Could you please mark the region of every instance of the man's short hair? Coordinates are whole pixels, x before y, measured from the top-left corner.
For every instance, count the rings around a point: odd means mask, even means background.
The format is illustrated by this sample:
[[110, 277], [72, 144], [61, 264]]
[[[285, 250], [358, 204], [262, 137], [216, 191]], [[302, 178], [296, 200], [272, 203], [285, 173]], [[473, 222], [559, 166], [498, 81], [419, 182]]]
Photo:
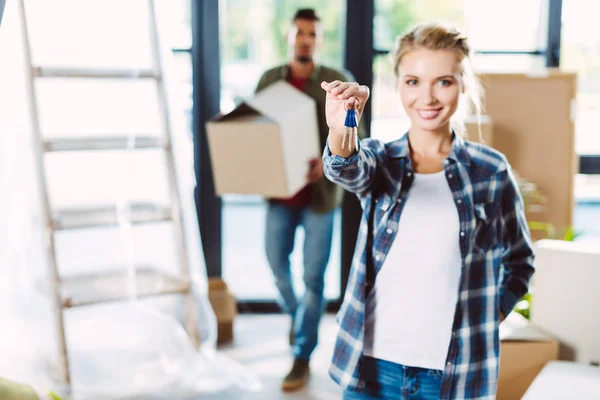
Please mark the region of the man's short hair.
[[313, 21], [320, 21], [320, 17], [319, 17], [314, 9], [310, 8], [307, 8], [303, 9], [298, 9], [292, 21], [297, 21], [295, 20], [301, 19]]

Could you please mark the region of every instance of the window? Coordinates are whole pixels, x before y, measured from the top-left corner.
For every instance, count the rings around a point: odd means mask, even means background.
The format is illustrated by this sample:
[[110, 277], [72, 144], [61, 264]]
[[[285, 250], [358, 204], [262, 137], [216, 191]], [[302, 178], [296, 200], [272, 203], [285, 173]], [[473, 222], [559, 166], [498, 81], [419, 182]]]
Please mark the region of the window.
[[600, 168], [594, 166], [600, 165], [600, 134], [597, 122], [600, 115], [600, 32], [596, 29], [589, 28], [594, 21], [593, 17], [594, 13], [590, 12], [589, 3], [581, 0], [563, 1], [561, 47], [561, 68], [578, 72], [578, 93], [576, 101], [575, 125], [576, 135], [576, 151], [594, 163], [589, 163], [592, 167], [586, 169], [594, 175], [578, 175], [575, 184], [575, 194], [577, 201], [574, 225], [577, 231], [585, 235], [582, 239], [597, 240], [600, 236], [600, 229], [597, 222], [600, 218]]
[[395, 43], [395, 38], [415, 25], [427, 21], [435, 20], [444, 21], [462, 27], [464, 23], [464, 16], [463, 12], [464, 0], [375, 0], [374, 37], [374, 45], [377, 50], [392, 50]]
[[484, 51], [533, 52], [547, 47], [547, 22], [548, 0], [530, 0], [526, 1], [512, 0], [499, 2], [494, 0], [464, 0], [464, 28], [469, 35], [474, 51]]
[[[297, 8], [314, 7], [320, 16], [324, 32], [323, 46], [318, 50], [320, 62], [335, 67], [341, 67], [343, 63], [344, 0], [337, 0], [328, 2], [316, 1], [252, 0], [220, 0], [219, 7], [220, 19], [219, 23], [221, 47], [221, 111], [226, 112], [231, 110], [244, 99], [252, 96], [261, 74], [267, 69], [286, 62], [288, 54], [286, 36], [292, 18]], [[223, 263], [223, 277], [239, 300], [274, 300], [277, 294], [266, 258], [264, 247], [265, 203], [262, 198], [254, 196], [230, 196], [223, 196], [222, 225]], [[325, 294], [328, 299], [338, 299], [340, 294], [340, 212], [336, 213], [335, 230], [330, 261], [325, 280]], [[296, 245], [291, 257], [292, 273], [298, 294], [303, 292], [302, 275], [302, 251], [303, 231], [299, 229], [296, 239]]]
[[375, 0], [375, 24], [374, 47], [379, 50], [392, 50], [396, 36], [417, 24], [432, 21], [446, 22], [453, 25], [469, 35], [474, 51], [533, 52], [546, 47], [547, 32], [546, 28], [548, 0], [536, 0], [526, 1], [512, 0], [500, 2], [491, 0]]
[[563, 1], [561, 59], [561, 68], [578, 72], [578, 93], [576, 111], [576, 147], [579, 154], [600, 154], [600, 133], [597, 122], [600, 116], [600, 31], [596, 29], [591, 29], [594, 13], [589, 11], [589, 3], [579, 0]]
[[[132, 70], [132, 80], [44, 78], [36, 82], [42, 134], [44, 138], [112, 135], [162, 135], [156, 86], [154, 81], [134, 79], [138, 70], [149, 68], [151, 64], [148, 3], [144, 0], [85, 2], [73, 0], [40, 1], [26, 1], [33, 61], [36, 66], [51, 67], [125, 69]], [[149, 149], [135, 152], [121, 151], [52, 153], [45, 156], [49, 192], [53, 209], [72, 206], [99, 205], [113, 206], [132, 200], [150, 201], [168, 204], [169, 198], [162, 150]], [[117, 229], [96, 229], [79, 232], [61, 232], [57, 236], [59, 264], [62, 270], [82, 272], [82, 268], [123, 265], [123, 247], [135, 248], [135, 262], [139, 265], [176, 268], [175, 249], [170, 225], [161, 223], [135, 227], [126, 244]], [[162, 47], [190, 47], [189, 0], [156, 0], [156, 8]], [[176, 106], [191, 107], [191, 70], [189, 53], [180, 53], [173, 61], [168, 56], [165, 65], [170, 87], [183, 99], [172, 106], [172, 113], [183, 111]], [[21, 90], [25, 77], [18, 76], [17, 81]], [[33, 162], [32, 154], [26, 153], [27, 161]], [[18, 141], [31, 139], [19, 136]], [[25, 169], [34, 169], [30, 164]]]

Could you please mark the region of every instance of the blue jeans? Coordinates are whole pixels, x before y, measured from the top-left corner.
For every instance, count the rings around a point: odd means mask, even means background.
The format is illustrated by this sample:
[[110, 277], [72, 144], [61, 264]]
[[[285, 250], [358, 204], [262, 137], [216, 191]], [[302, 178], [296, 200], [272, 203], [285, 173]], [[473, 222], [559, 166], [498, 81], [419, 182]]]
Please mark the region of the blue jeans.
[[[319, 323], [326, 304], [324, 294], [324, 276], [330, 255], [333, 232], [334, 211], [321, 214], [313, 212], [309, 207], [299, 208], [291, 207], [278, 203], [270, 203], [267, 210], [266, 231], [265, 241], [267, 258], [275, 279], [275, 283], [280, 294], [279, 303], [283, 310], [292, 317], [294, 334], [294, 342], [293, 351], [295, 358], [308, 361], [317, 344]], [[303, 251], [304, 267], [303, 279], [306, 290], [302, 299], [297, 298], [293, 288], [290, 269], [290, 255], [294, 247], [296, 229], [300, 225], [304, 226], [305, 238]]]
[[360, 366], [361, 378], [366, 381], [366, 387], [358, 391], [344, 391], [343, 400], [369, 400], [373, 399], [396, 400], [439, 400], [443, 371], [414, 367], [410, 367], [395, 363], [364, 356]]

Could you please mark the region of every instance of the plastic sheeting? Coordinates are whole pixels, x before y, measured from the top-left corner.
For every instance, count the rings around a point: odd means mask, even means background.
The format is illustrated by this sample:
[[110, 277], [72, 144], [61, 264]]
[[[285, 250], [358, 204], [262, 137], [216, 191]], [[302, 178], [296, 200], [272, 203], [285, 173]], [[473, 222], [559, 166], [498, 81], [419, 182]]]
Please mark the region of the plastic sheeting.
[[[8, 2], [0, 32], [0, 318], [0, 377], [30, 384], [41, 394], [52, 390], [73, 399], [194, 398], [206, 393], [215, 393], [234, 386], [257, 391], [261, 385], [255, 375], [239, 364], [221, 355], [216, 349], [216, 320], [207, 298], [207, 285], [193, 199], [194, 180], [191, 142], [177, 93], [169, 93], [177, 169], [182, 198], [188, 254], [191, 264], [202, 344], [199, 352], [194, 348], [182, 326], [183, 303], [176, 296], [136, 301], [135, 290], [130, 291], [130, 301], [68, 309], [64, 313], [72, 382], [70, 389], [61, 384], [57, 372], [56, 326], [50, 301], [49, 272], [44, 250], [45, 242], [40, 199], [36, 184], [35, 158], [28, 109], [27, 84], [24, 66], [22, 40], [16, 1]], [[124, 265], [123, 277], [125, 281], [136, 273], [130, 266], [151, 259], [165, 260], [164, 264], [176, 264], [164, 254], [172, 250], [163, 238], [169, 236], [168, 232], [142, 232], [124, 222], [110, 235], [105, 231], [85, 234], [79, 231], [56, 239], [61, 273], [75, 274], [83, 269], [82, 264], [102, 259]], [[60, 176], [48, 176], [49, 181], [58, 182], [57, 199], [80, 198], [85, 189]], [[82, 1], [29, 1], [31, 8], [53, 5], [56, 13]], [[121, 16], [126, 8], [116, 1], [86, 2], [85, 9], [93, 6], [117, 10]], [[133, 178], [134, 165], [125, 163], [123, 168], [114, 158], [118, 177]], [[115, 208], [126, 208], [132, 196], [128, 191], [113, 198]], [[159, 15], [169, 15], [167, 7], [175, 7], [169, 1], [157, 1]], [[70, 160], [78, 163], [62, 169], [78, 172], [88, 155]], [[42, 15], [54, 29], [60, 25], [47, 10]], [[126, 120], [133, 144], [136, 134], [132, 117]], [[54, 103], [71, 100], [61, 91], [55, 93]], [[93, 183], [97, 187], [110, 186], [108, 180]], [[167, 79], [173, 66], [166, 56]], [[160, 180], [146, 176], [146, 183]], [[100, 267], [92, 264], [86, 272]], [[102, 20], [105, 27], [110, 25], [110, 20]], [[140, 106], [132, 104], [132, 114]], [[46, 48], [44, 53], [53, 55], [51, 49]], [[169, 89], [176, 89], [176, 85], [168, 84]], [[134, 13], [126, 18], [138, 18]], [[70, 19], [77, 15], [69, 12]]]

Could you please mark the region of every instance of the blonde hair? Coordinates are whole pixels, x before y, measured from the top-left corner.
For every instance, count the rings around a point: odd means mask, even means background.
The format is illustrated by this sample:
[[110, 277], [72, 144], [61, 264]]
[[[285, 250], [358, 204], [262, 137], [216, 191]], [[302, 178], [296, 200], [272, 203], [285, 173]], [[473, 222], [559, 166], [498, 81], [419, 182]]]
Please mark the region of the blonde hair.
[[471, 50], [466, 36], [458, 32], [455, 28], [436, 23], [432, 23], [418, 26], [401, 36], [397, 38], [393, 59], [394, 72], [397, 78], [399, 77], [399, 69], [402, 58], [411, 51], [420, 48], [431, 50], [450, 50], [455, 53], [459, 62], [462, 82], [466, 96], [461, 96], [458, 109], [451, 121], [452, 128], [462, 136], [466, 136], [465, 120], [469, 112], [475, 111], [478, 125], [479, 139], [483, 142], [481, 129], [482, 95], [481, 85], [474, 72], [471, 61]]

